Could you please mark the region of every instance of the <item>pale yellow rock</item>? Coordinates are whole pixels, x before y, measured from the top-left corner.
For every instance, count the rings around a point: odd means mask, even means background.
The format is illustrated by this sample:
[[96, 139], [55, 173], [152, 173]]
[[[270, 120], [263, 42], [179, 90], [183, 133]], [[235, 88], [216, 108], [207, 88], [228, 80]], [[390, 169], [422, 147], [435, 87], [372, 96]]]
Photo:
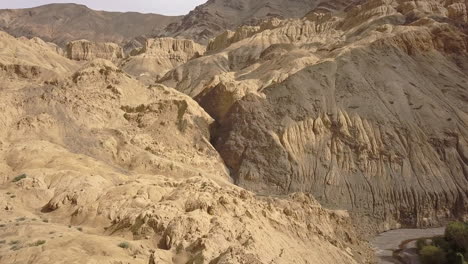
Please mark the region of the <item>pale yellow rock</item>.
[[42, 81], [50, 79], [59, 78], [72, 72], [79, 66], [74, 62], [69, 60], [59, 55], [56, 50], [41, 40], [36, 38], [30, 40], [25, 38], [15, 38], [5, 33], [0, 31], [0, 73], [2, 80], [4, 86], [8, 85], [8, 79], [14, 79], [20, 81], [19, 79], [33, 79], [36, 81]]
[[125, 57], [123, 50], [118, 44], [112, 43], [105, 43], [93, 42], [86, 40], [79, 40], [75, 41], [72, 41], [67, 44], [66, 51], [66, 55], [68, 59], [79, 61], [90, 61], [98, 58], [107, 60], [116, 61]]
[[148, 83], [153, 83], [164, 75], [168, 71], [194, 58], [202, 56], [205, 52], [205, 47], [191, 40], [168, 38], [157, 38], [153, 39], [147, 39], [145, 45], [141, 48], [132, 52], [130, 57], [121, 62], [121, 66], [123, 70], [139, 79]]
[[[314, 9], [302, 10], [303, 18], [247, 21], [249, 25], [234, 29], [240, 17], [228, 24], [212, 25], [207, 22], [225, 20], [211, 17], [212, 6], [222, 7], [227, 1], [213, 1], [191, 13], [183, 23], [171, 25], [174, 31], [195, 34], [204, 40], [216, 32], [231, 30], [212, 40], [207, 49], [189, 40], [167, 38], [151, 39], [125, 59], [119, 47], [106, 44], [79, 45], [74, 58], [104, 57], [114, 61], [96, 59], [80, 63], [61, 57], [59, 49], [38, 39], [14, 38], [2, 33], [0, 37], [0, 60], [2, 64], [0, 86], [0, 233], [5, 242], [0, 244], [0, 262], [11, 263], [34, 261], [39, 264], [59, 260], [65, 263], [81, 263], [85, 259], [92, 263], [279, 263], [372, 263], [369, 246], [362, 239], [369, 233], [404, 226], [424, 227], [439, 224], [456, 216], [466, 216], [467, 187], [468, 117], [467, 99], [468, 39], [466, 32], [466, 1], [413, 1], [371, 0], [357, 3], [342, 1], [303, 4]], [[250, 9], [261, 18], [276, 7], [283, 7], [280, 13], [290, 14], [296, 7], [273, 1], [263, 10], [258, 0]], [[233, 10], [246, 8], [246, 0], [232, 3]], [[15, 44], [22, 48], [15, 53]]]
[[383, 230], [386, 225], [428, 226], [438, 224], [457, 215], [467, 213], [467, 208], [457, 201], [466, 200], [466, 160], [460, 146], [468, 137], [465, 117], [468, 112], [464, 87], [468, 85], [468, 38], [466, 34], [466, 1], [411, 1], [371, 0], [347, 5], [343, 10], [328, 12], [323, 7], [312, 10], [302, 19], [287, 19], [275, 21], [274, 26], [262, 27], [262, 22], [226, 32], [212, 41], [205, 56], [190, 61], [171, 70], [159, 82], [192, 96], [217, 121], [215, 145], [240, 186], [262, 193], [285, 194], [296, 191], [307, 191], [312, 193], [322, 202], [330, 206], [349, 209], [364, 215], [369, 213], [380, 219], [378, 225], [366, 229]]
[[[157, 263], [269, 263], [273, 258], [276, 263], [308, 263], [310, 259], [316, 259], [318, 263], [361, 263], [371, 260], [368, 246], [353, 230], [350, 217], [321, 207], [310, 195], [300, 194], [276, 198], [258, 196], [234, 185], [219, 154], [210, 143], [214, 120], [190, 97], [164, 85], [144, 85], [108, 60], [95, 59], [74, 70], [64, 70], [56, 81], [39, 82], [32, 76], [18, 77], [8, 71], [2, 72], [7, 78], [0, 81], [0, 229], [0, 259], [2, 264], [26, 262], [33, 258], [37, 264], [52, 262], [75, 263], [147, 263], [151, 260]], [[31, 60], [19, 63], [34, 63], [39, 67], [47, 68], [51, 58], [56, 58], [58, 63], [68, 63], [75, 69], [78, 65], [40, 43], [23, 51], [31, 51]], [[313, 120], [301, 125], [300, 134], [313, 127]], [[360, 253], [359, 257], [350, 256], [348, 248]], [[6, 40], [17, 43], [21, 41], [5, 35]], [[0, 54], [0, 60], [10, 60], [10, 56]], [[295, 134], [289, 141], [295, 142]], [[47, 61], [42, 54], [49, 56]]]

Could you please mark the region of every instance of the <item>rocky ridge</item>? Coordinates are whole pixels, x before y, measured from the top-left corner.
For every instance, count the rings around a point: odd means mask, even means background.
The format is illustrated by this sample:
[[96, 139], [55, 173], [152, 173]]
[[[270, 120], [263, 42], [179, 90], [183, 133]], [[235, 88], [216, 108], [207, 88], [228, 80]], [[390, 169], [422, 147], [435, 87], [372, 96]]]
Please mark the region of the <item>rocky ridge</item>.
[[341, 10], [354, 2], [351, 0], [327, 1], [315, 0], [317, 1], [297, 0], [292, 1], [272, 0], [258, 0], [254, 1], [250, 0], [239, 0], [234, 2], [227, 0], [211, 0], [197, 7], [182, 19], [169, 25], [161, 34], [165, 36], [191, 38], [201, 43], [207, 43], [213, 38], [220, 34], [227, 29], [234, 30], [239, 26], [256, 24], [263, 19], [274, 18], [299, 18], [305, 15], [309, 10], [318, 9], [332, 12]]
[[[367, 246], [354, 231], [347, 212], [324, 209], [311, 196], [300, 193], [281, 198], [258, 196], [232, 184], [223, 162], [210, 142], [213, 119], [190, 97], [164, 85], [144, 85], [107, 60], [95, 59], [78, 68], [63, 71], [64, 79], [37, 81], [29, 75], [18, 79], [10, 72], [4, 72], [12, 78], [0, 80], [0, 124], [4, 129], [0, 130], [0, 246], [0, 263], [24, 262], [33, 258], [38, 264], [58, 260], [69, 263], [79, 263], [83, 260], [116, 263], [147, 263], [151, 255], [159, 263], [252, 263], [287, 262], [308, 263], [311, 258], [317, 263], [364, 263], [371, 259]], [[44, 61], [52, 63], [51, 57], [77, 67], [76, 62], [61, 57], [50, 48], [46, 54], [39, 51], [42, 46], [34, 46], [20, 63], [25, 64]], [[16, 39], [3, 33], [2, 38], [16, 43], [29, 42], [25, 39]]]
[[123, 70], [143, 81], [147, 81], [151, 83], [163, 76], [170, 70], [192, 59], [202, 56], [206, 49], [204, 46], [198, 44], [191, 40], [168, 38], [155, 38], [151, 39], [147, 39], [144, 46], [133, 50], [128, 58], [122, 61], [120, 65]]
[[[5, 33], [0, 33], [0, 60], [3, 64], [0, 75], [0, 161], [0, 262], [13, 263], [34, 258], [37, 263], [49, 263], [52, 258], [78, 264], [84, 259], [114, 263], [147, 263], [151, 257], [162, 263], [311, 263], [373, 263], [367, 245], [362, 239], [366, 233], [406, 226], [423, 227], [438, 225], [450, 219], [467, 217], [468, 183], [468, 108], [468, 28], [465, 3], [461, 1], [394, 1], [371, 0], [363, 2], [312, 3], [315, 7], [302, 18], [284, 19], [275, 13], [235, 29], [235, 23], [225, 26], [232, 29], [211, 40], [206, 48], [191, 41], [167, 38], [150, 39], [140, 48], [142, 37], [130, 46], [138, 48], [125, 61], [116, 56], [113, 48], [101, 47], [89, 56], [88, 49], [82, 48], [76, 55], [83, 58], [100, 56], [115, 60], [93, 59], [82, 64], [61, 56], [61, 49], [40, 39], [14, 38]], [[249, 8], [255, 14], [263, 13], [245, 1], [233, 9]], [[200, 34], [194, 25], [194, 35], [209, 36], [217, 31]], [[152, 67], [136, 68], [142, 61]], [[226, 3], [211, 0], [209, 4]]]
[[289, 1], [277, 0], [272, 1], [260, 0], [239, 0], [235, 2], [224, 0], [211, 0], [197, 7], [185, 16], [165, 16], [154, 14], [107, 12], [92, 10], [83, 5], [69, 4], [52, 4], [34, 8], [11, 10], [0, 10], [0, 29], [5, 31], [15, 36], [39, 37], [47, 41], [53, 42], [64, 48], [69, 41], [84, 39], [94, 42], [113, 42], [125, 47], [126, 52], [138, 47], [142, 47], [144, 43], [141, 38], [164, 37], [170, 37], [186, 39], [191, 39], [206, 46], [209, 41], [227, 29], [234, 30], [239, 26], [255, 24], [264, 19], [273, 18], [299, 18], [306, 14], [309, 10], [314, 9], [334, 12], [342, 10], [354, 2], [354, 0], [337, 0], [332, 2], [319, 0], [314, 1], [300, 0]]
[[57, 78], [76, 70], [78, 66], [73, 62], [68, 60], [61, 55], [61, 49], [54, 45], [43, 41], [38, 38], [29, 39], [23, 38], [17, 39], [3, 32], [0, 32], [0, 74], [5, 85], [23, 80], [30, 82], [33, 80], [37, 82]]
[[125, 13], [98, 11], [90, 9], [83, 5], [73, 4], [51, 4], [33, 8], [19, 9], [8, 9], [0, 10], [0, 29], [14, 36], [24, 36], [29, 38], [38, 37], [46, 41], [55, 43], [64, 48], [67, 42], [82, 39], [86, 39], [93, 42], [113, 42], [119, 44], [125, 43], [138, 36], [149, 34], [154, 31], [165, 28], [169, 24], [175, 22], [182, 18], [178, 16], [166, 16], [154, 14], [144, 14], [132, 12]]
[[91, 42], [87, 40], [78, 40], [67, 43], [66, 50], [66, 57], [72, 60], [81, 61], [90, 61], [94, 59], [104, 59], [113, 61], [117, 61], [124, 58], [125, 56], [123, 49], [118, 45], [114, 43], [97, 43]]
[[311, 192], [318, 200], [331, 207], [348, 209], [370, 218], [380, 225], [371, 229], [383, 230], [405, 226], [430, 226], [454, 217], [466, 217], [467, 185], [467, 104], [468, 66], [466, 24], [466, 7], [463, 2], [441, 1], [368, 1], [348, 7], [344, 12], [330, 12], [317, 9], [307, 14], [303, 19], [275, 20], [225, 33], [211, 42], [206, 56], [191, 61], [167, 73], [159, 82], [173, 87], [195, 98], [206, 111], [218, 121], [212, 141], [239, 185], [257, 192], [282, 194], [298, 191]]

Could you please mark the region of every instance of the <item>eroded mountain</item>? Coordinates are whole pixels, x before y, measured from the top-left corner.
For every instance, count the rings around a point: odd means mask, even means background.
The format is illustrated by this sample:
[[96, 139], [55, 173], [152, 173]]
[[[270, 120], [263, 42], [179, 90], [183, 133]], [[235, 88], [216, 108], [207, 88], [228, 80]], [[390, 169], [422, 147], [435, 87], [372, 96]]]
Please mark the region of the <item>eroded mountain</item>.
[[[8, 51], [0, 53], [2, 65], [0, 69], [0, 206], [0, 263], [23, 263], [34, 259], [34, 263], [65, 262], [82, 264], [83, 260], [113, 263], [147, 263], [152, 259], [159, 263], [284, 263], [288, 262], [307, 263], [311, 258], [316, 263], [361, 263], [371, 260], [369, 248], [354, 230], [350, 217], [346, 211], [324, 209], [312, 196], [302, 193], [280, 198], [258, 196], [234, 185], [220, 156], [210, 142], [213, 119], [191, 97], [163, 85], [145, 85], [123, 71], [107, 60], [73, 61], [59, 55], [53, 47], [36, 39], [14, 38], [2, 32], [0, 42]], [[14, 47], [20, 47], [17, 54], [13, 53]]]
[[0, 33], [0, 201], [0, 263], [14, 263], [33, 259], [38, 263], [49, 263], [53, 259], [78, 264], [83, 258], [112, 263], [180, 263], [330, 263], [372, 263], [370, 249], [364, 239], [366, 234], [403, 226], [422, 227], [443, 224], [445, 220], [467, 218], [468, 184], [468, 44], [467, 4], [463, 1], [432, 0], [418, 1], [369, 0], [360, 2], [252, 1], [210, 1], [187, 16], [181, 23], [170, 25], [166, 33], [177, 37], [150, 38], [138, 37], [124, 46], [93, 38], [71, 42], [65, 50], [52, 43], [36, 38], [14, 37]]
[[227, 0], [210, 0], [204, 4], [197, 7], [182, 19], [169, 25], [161, 34], [175, 37], [180, 36], [187, 38], [191, 38], [201, 43], [206, 43], [211, 39], [227, 29], [232, 30], [241, 25], [245, 25], [254, 24], [261, 20], [275, 17], [280, 18], [299, 18], [303, 16], [312, 9], [319, 9], [333, 12], [344, 8], [353, 2], [353, 0], [324, 1], [320, 0], [294, 0], [290, 1], [278, 0], [239, 0], [235, 1]]
[[467, 159], [468, 46], [466, 6], [464, 2], [441, 1], [369, 1], [349, 7], [342, 12], [311, 11], [304, 18], [289, 20], [271, 19], [256, 25], [239, 27], [236, 31], [224, 33], [210, 42], [206, 56], [190, 61], [166, 74], [161, 82], [195, 98], [206, 111], [218, 121], [212, 141], [239, 185], [263, 194], [283, 194], [298, 191], [309, 192], [328, 206], [348, 209], [370, 218], [380, 225], [379, 230], [402, 226], [426, 226], [443, 222], [448, 219], [466, 216], [468, 188]]
[[169, 24], [178, 21], [182, 17], [174, 16], [166, 16], [155, 14], [144, 14], [133, 12], [124, 13], [99, 11], [90, 9], [83, 5], [71, 4], [51, 4], [33, 8], [21, 9], [8, 9], [0, 10], [0, 29], [14, 36], [39, 37], [46, 41], [53, 42], [63, 47], [70, 41], [84, 39], [96, 42], [103, 42], [126, 43], [136, 37], [143, 35], [150, 34], [154, 31], [165, 28]]

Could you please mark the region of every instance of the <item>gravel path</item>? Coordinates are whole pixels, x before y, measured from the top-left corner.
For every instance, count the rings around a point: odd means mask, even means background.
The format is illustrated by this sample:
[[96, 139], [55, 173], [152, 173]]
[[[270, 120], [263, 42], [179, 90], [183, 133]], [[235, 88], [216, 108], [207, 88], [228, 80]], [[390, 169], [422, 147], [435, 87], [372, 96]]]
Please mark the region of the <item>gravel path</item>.
[[[414, 249], [415, 245], [414, 240], [421, 238], [443, 235], [445, 228], [433, 228], [429, 229], [402, 229], [389, 231], [381, 234], [376, 237], [371, 241], [376, 253], [379, 264], [417, 264], [419, 262], [416, 255], [416, 251]], [[393, 256], [393, 252], [399, 249], [399, 255], [405, 257], [408, 261], [407, 263], [403, 263]]]

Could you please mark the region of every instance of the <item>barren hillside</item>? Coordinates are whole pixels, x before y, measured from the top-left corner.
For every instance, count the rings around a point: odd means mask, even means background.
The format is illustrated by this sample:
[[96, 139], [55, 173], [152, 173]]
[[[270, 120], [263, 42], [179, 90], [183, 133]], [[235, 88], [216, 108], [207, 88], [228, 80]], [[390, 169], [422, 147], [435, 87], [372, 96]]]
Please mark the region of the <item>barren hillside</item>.
[[154, 14], [126, 13], [95, 11], [82, 5], [70, 4], [55, 4], [26, 9], [10, 10], [0, 10], [0, 29], [5, 31], [15, 36], [38, 37], [64, 47], [68, 41], [84, 39], [96, 42], [113, 42], [127, 45], [126, 50], [131, 51], [132, 47], [139, 47], [143, 46], [147, 37], [159, 37], [163, 36], [190, 39], [200, 43], [205, 44], [212, 38], [227, 29], [234, 29], [241, 25], [251, 24], [263, 19], [271, 17], [290, 18], [297, 18], [301, 17], [314, 8], [333, 11], [342, 9], [354, 2], [350, 0], [339, 0], [330, 2], [319, 0], [310, 1], [304, 0], [285, 1], [281, 0], [268, 1], [264, 0], [259, 1], [245, 0], [238, 1], [216, 0], [211, 0], [206, 3], [197, 7], [186, 16], [166, 16]]
[[451, 218], [466, 216], [468, 189], [467, 159], [468, 143], [468, 72], [466, 8], [462, 2], [440, 1], [370, 1], [333, 13], [316, 10], [309, 13], [302, 19], [288, 20], [272, 19], [253, 26], [243, 26], [232, 32], [226, 32], [210, 42], [206, 56], [193, 60], [169, 72], [161, 81], [195, 98], [206, 111], [218, 121], [212, 141], [239, 185], [262, 194], [283, 194], [298, 191], [310, 192], [323, 203], [335, 208], [345, 208], [363, 215], [369, 215], [383, 229], [402, 226], [426, 226], [439, 223]]
[[[249, 263], [288, 262], [307, 263], [312, 258], [318, 263], [361, 263], [371, 259], [367, 246], [353, 230], [349, 215], [344, 211], [333, 211], [325, 209], [309, 195], [299, 193], [281, 199], [258, 196], [234, 185], [220, 156], [210, 143], [210, 127], [215, 121], [190, 97], [163, 85], [144, 85], [115, 66], [110, 61], [95, 59], [79, 67], [75, 62], [59, 56], [50, 49], [1, 33], [1, 41], [6, 46], [32, 47], [21, 49], [23, 59], [11, 62], [7, 61], [10, 53], [0, 55], [6, 67], [1, 67], [0, 96], [0, 200], [0, 263], [27, 263], [32, 260], [36, 263], [83, 263], [84, 259], [90, 263], [147, 263], [152, 259], [157, 263]], [[38, 78], [36, 73], [48, 68], [49, 63], [63, 66], [56, 71], [64, 78], [44, 81]], [[10, 67], [23, 69], [19, 74]]]
[[75, 40], [86, 39], [91, 41], [123, 43], [139, 36], [151, 33], [181, 19], [181, 17], [173, 17], [154, 14], [144, 14], [132, 12], [126, 13], [97, 11], [90, 9], [83, 5], [71, 4], [51, 4], [34, 8], [10, 10], [0, 10], [0, 29], [16, 36], [39, 37], [46, 41], [53, 42], [63, 47], [70, 41]]
[[77, 5], [55, 5], [22, 10], [0, 10], [0, 26], [20, 38], [0, 31], [0, 263], [132, 263], [287, 264], [374, 263], [374, 257], [366, 239], [377, 232], [397, 228], [439, 226], [452, 219], [468, 219], [468, 6], [465, 0], [269, 1], [238, 1], [210, 0], [183, 18], [99, 12]]
[[294, 0], [290, 1], [278, 0], [239, 0], [235, 1], [225, 0], [209, 0], [208, 2], [197, 7], [182, 19], [169, 25], [162, 33], [163, 35], [176, 36], [181, 36], [185, 38], [192, 38], [202, 43], [206, 43], [211, 39], [227, 29], [234, 29], [241, 25], [248, 25], [267, 18], [277, 17], [282, 18], [300, 18], [309, 11], [315, 8], [322, 10], [332, 11], [341, 10], [353, 2], [353, 0], [339, 0], [333, 1], [311, 0]]

